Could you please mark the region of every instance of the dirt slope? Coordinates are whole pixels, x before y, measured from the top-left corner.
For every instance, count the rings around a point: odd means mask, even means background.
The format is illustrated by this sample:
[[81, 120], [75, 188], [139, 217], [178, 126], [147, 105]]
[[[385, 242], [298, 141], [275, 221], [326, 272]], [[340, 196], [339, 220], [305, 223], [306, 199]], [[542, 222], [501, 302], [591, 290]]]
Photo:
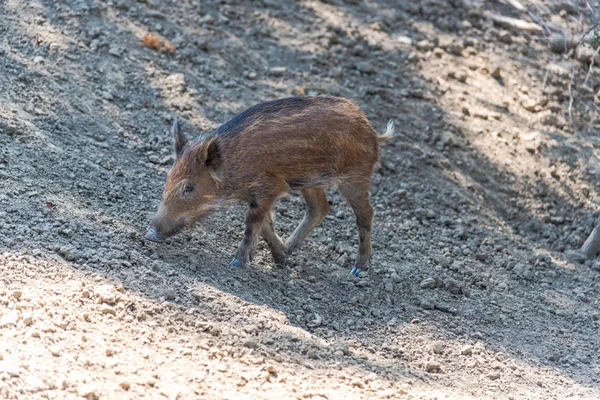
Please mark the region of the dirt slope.
[[[530, 21], [530, 17], [499, 1], [273, 1], [0, 0], [0, 398], [177, 399], [446, 399], [600, 399], [600, 262], [581, 259], [577, 252], [599, 215], [600, 137], [597, 97], [600, 81], [587, 39], [574, 54], [558, 54], [556, 35], [509, 30], [490, 21], [489, 12]], [[253, 267], [241, 270], [228, 266], [243, 231], [243, 206], [214, 215], [201, 226], [159, 246], [141, 238], [157, 205], [173, 154], [167, 127], [176, 115], [191, 136], [210, 130], [256, 102], [302, 93], [304, 85], [356, 99], [379, 132], [391, 117], [397, 121], [398, 135], [385, 146], [374, 176], [372, 201], [375, 208], [373, 268], [365, 279], [349, 279], [357, 238], [352, 212], [335, 191], [328, 191], [333, 210], [284, 269], [275, 268], [262, 241]], [[572, 45], [592, 21], [584, 2], [522, 1], [548, 24], [569, 34]], [[277, 230], [285, 238], [302, 218], [303, 202], [294, 193], [278, 205]], [[147, 47], [142, 37], [152, 31], [173, 43], [175, 54]], [[573, 73], [573, 105], [569, 114], [569, 80]]]

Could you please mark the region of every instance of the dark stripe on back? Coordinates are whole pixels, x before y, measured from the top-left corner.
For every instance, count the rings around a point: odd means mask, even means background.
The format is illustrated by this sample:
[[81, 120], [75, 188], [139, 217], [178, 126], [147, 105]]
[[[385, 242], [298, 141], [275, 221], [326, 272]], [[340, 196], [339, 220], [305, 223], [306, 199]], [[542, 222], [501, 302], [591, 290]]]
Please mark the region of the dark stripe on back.
[[[315, 102], [315, 97], [289, 97], [272, 101], [260, 103], [251, 107], [229, 120], [214, 131], [212, 135], [225, 137], [235, 135], [241, 132], [258, 119], [263, 119], [271, 117], [278, 113], [287, 109], [293, 109], [300, 110]], [[335, 100], [335, 98], [329, 97], [320, 97], [323, 99]]]

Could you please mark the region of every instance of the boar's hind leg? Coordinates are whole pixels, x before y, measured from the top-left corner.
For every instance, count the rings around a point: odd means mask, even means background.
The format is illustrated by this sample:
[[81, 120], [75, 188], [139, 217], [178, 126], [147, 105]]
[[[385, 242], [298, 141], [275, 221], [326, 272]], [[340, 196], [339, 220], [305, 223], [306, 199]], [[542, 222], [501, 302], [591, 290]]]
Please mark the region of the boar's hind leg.
[[266, 220], [263, 224], [261, 234], [264, 239], [268, 245], [271, 251], [274, 260], [276, 264], [284, 265], [286, 256], [285, 250], [281, 238], [277, 234], [274, 229], [274, 221], [272, 211], [269, 211], [267, 214]]
[[302, 221], [285, 244], [286, 254], [290, 254], [297, 250], [309, 234], [325, 217], [329, 213], [330, 206], [327, 200], [324, 189], [320, 188], [303, 189], [302, 191], [307, 207], [306, 213]]
[[369, 201], [369, 193], [370, 179], [362, 181], [343, 184], [339, 186], [339, 190], [352, 208], [356, 216], [356, 221], [359, 233], [359, 247], [355, 265], [351, 272], [353, 276], [358, 276], [362, 271], [366, 271], [369, 267], [369, 263], [372, 251], [371, 242], [371, 235], [373, 216], [374, 213]]
[[263, 225], [269, 214], [274, 201], [264, 198], [259, 200], [253, 200], [250, 204], [245, 221], [246, 228], [245, 229], [244, 236], [238, 248], [235, 258], [231, 261], [231, 265], [238, 267], [246, 265], [253, 254]]

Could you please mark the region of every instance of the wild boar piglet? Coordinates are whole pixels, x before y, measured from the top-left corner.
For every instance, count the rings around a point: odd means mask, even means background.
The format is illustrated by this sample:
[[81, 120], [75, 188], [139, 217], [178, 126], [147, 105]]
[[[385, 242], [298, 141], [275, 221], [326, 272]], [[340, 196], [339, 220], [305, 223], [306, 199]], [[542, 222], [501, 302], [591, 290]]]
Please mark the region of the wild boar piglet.
[[[160, 242], [192, 226], [196, 221], [224, 205], [242, 201], [248, 205], [243, 238], [231, 264], [242, 267], [251, 261], [260, 235], [267, 242], [276, 264], [283, 264], [288, 256], [297, 250], [309, 234], [328, 214], [330, 207], [324, 189], [328, 187], [336, 187], [355, 212], [359, 236], [358, 254], [351, 274], [356, 276], [370, 267], [373, 210], [369, 201], [372, 170], [378, 158], [380, 143], [390, 138], [395, 130], [392, 121], [388, 123], [385, 135], [379, 136], [358, 106], [348, 99], [329, 96], [295, 97], [260, 103], [246, 110], [210, 133], [192, 141], [185, 137], [178, 122], [174, 122], [172, 130], [175, 144], [176, 160], [168, 175], [160, 206], [145, 236], [149, 241]], [[273, 208], [276, 201], [291, 191], [301, 191], [306, 203], [306, 214], [299, 225], [284, 243], [274, 230]]]

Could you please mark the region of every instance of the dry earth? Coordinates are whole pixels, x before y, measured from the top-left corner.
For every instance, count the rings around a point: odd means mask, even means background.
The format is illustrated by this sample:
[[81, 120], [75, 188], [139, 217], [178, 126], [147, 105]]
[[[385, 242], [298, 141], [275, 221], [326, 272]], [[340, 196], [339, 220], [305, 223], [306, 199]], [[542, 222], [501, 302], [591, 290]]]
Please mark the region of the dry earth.
[[[600, 399], [600, 262], [581, 258], [577, 252], [599, 215], [600, 137], [598, 68], [588, 66], [595, 54], [586, 39], [577, 50], [562, 54], [594, 21], [586, 2], [523, 1], [540, 18], [571, 36], [566, 42], [546, 32], [525, 32], [494, 25], [488, 12], [530, 21], [527, 15], [500, 1], [318, 1], [0, 0], [0, 398], [13, 399], [162, 399], [448, 399]], [[352, 212], [335, 191], [329, 191], [332, 212], [285, 268], [275, 268], [262, 241], [254, 265], [244, 270], [228, 266], [243, 230], [242, 206], [216, 214], [201, 226], [159, 246], [141, 238], [158, 203], [166, 174], [173, 159], [167, 128], [175, 115], [185, 121], [185, 129], [194, 135], [210, 130], [256, 102], [292, 95], [305, 85], [356, 99], [380, 132], [391, 117], [397, 121], [398, 135], [385, 146], [374, 176], [372, 201], [376, 209], [373, 266], [367, 278], [349, 279], [357, 239]], [[278, 206], [278, 231], [285, 237], [301, 219], [304, 204], [294, 193]], [[142, 37], [156, 31], [178, 49], [173, 55], [146, 47]], [[569, 80], [574, 71], [572, 121], [569, 115]]]

